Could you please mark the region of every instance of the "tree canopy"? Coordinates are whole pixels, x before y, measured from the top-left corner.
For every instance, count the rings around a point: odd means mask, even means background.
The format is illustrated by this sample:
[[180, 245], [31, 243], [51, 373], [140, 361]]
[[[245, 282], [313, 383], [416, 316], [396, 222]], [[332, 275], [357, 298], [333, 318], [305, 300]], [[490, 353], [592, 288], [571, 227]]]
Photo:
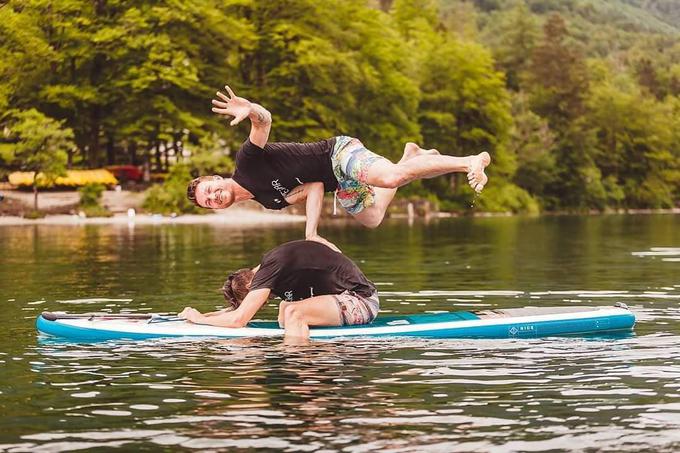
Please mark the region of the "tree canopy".
[[[0, 130], [17, 130], [17, 121], [71, 141], [73, 146], [53, 146], [69, 167], [91, 168], [109, 164], [135, 164], [165, 172], [175, 163], [184, 165], [178, 175], [188, 172], [229, 172], [233, 167], [227, 156], [247, 135], [247, 125], [230, 128], [210, 113], [210, 98], [227, 82], [240, 94], [267, 107], [273, 114], [272, 140], [306, 141], [344, 134], [359, 137], [368, 147], [396, 161], [407, 140], [447, 154], [465, 155], [487, 150], [492, 156], [491, 181], [476, 205], [489, 210], [583, 209], [672, 207], [680, 198], [680, 5], [670, 0], [511, 0], [273, 0], [269, 1], [239, 0], [94, 0], [15, 0], [0, 8], [0, 115]], [[400, 194], [436, 197], [446, 209], [468, 209], [474, 194], [455, 178], [442, 177], [407, 186]], [[0, 164], [7, 170], [29, 165], [15, 132], [0, 134]]]

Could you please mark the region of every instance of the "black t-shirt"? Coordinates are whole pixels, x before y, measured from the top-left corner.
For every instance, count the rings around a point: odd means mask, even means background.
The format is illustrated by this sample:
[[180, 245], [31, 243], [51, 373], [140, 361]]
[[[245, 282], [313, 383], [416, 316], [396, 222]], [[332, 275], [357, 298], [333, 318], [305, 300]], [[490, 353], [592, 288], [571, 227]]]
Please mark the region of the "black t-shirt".
[[252, 193], [256, 201], [268, 209], [281, 209], [289, 205], [284, 198], [296, 186], [310, 182], [322, 182], [326, 192], [334, 191], [337, 186], [337, 181], [334, 175], [331, 162], [331, 156], [335, 142], [335, 138], [311, 143], [267, 143], [263, 149], [252, 143], [249, 139], [245, 141], [236, 155], [236, 169], [233, 175], [234, 181]]
[[319, 295], [339, 294], [347, 290], [352, 291], [362, 296], [369, 297], [376, 291], [375, 286], [365, 276], [354, 262], [341, 253], [335, 251], [324, 245], [313, 241], [299, 240], [282, 244], [265, 254], [251, 284], [250, 291], [269, 287], [274, 294], [284, 300], [300, 300]]

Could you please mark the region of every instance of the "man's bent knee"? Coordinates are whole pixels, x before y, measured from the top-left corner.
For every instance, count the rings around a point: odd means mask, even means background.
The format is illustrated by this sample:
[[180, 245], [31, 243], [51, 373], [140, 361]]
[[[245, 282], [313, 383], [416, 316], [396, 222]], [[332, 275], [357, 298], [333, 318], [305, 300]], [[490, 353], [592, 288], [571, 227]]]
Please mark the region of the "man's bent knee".
[[407, 181], [407, 176], [403, 171], [399, 170], [389, 174], [383, 175], [379, 178], [378, 183], [374, 186], [390, 189], [396, 189], [404, 185]]
[[293, 322], [301, 320], [303, 316], [301, 311], [299, 307], [294, 303], [290, 303], [283, 308], [284, 319], [283, 320], [285, 325], [289, 322]]
[[408, 173], [397, 165], [393, 165], [386, 169], [381, 169], [381, 171], [371, 177], [369, 183], [377, 187], [392, 189], [396, 189], [405, 184], [408, 180]]
[[278, 315], [278, 322], [280, 326], [280, 327], [284, 327], [285, 320], [285, 316], [286, 308], [289, 307], [292, 302], [287, 301], [283, 301], [279, 304]]
[[366, 208], [360, 213], [357, 215], [355, 215], [355, 219], [359, 221], [363, 225], [371, 229], [377, 228], [382, 222], [386, 212], [378, 210], [374, 204], [372, 207]]
[[360, 220], [360, 224], [361, 223], [368, 228], [373, 229], [377, 228], [382, 222], [384, 216], [379, 216], [381, 217], [375, 216], [377, 217], [369, 217], [365, 219]]

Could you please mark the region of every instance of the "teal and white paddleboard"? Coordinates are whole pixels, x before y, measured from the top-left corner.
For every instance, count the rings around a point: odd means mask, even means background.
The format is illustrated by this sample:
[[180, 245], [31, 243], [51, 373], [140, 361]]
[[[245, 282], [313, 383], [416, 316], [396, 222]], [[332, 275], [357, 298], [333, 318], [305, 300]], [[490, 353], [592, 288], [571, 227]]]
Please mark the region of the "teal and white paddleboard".
[[[615, 306], [601, 307], [551, 307], [487, 310], [478, 312], [464, 311], [430, 314], [379, 316], [372, 324], [356, 326], [310, 328], [311, 338], [329, 338], [375, 336], [439, 338], [528, 338], [567, 335], [583, 335], [632, 330], [636, 316], [622, 303]], [[198, 337], [229, 338], [281, 336], [284, 332], [276, 322], [255, 321], [242, 328], [229, 328], [195, 324], [176, 318], [157, 315], [112, 315], [103, 313], [88, 315], [72, 315], [61, 313], [45, 313], [37, 317], [36, 328], [43, 334], [72, 340], [143, 339], [165, 337]]]

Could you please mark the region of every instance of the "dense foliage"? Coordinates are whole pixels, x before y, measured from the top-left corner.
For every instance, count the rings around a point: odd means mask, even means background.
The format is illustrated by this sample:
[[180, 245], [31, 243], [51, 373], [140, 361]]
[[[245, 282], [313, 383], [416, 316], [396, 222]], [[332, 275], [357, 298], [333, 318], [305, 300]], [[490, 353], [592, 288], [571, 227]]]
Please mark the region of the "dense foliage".
[[192, 214], [205, 214], [210, 211], [196, 207], [186, 196], [187, 186], [192, 179], [189, 168], [186, 164], [175, 164], [170, 170], [168, 176], [163, 184], [154, 184], [147, 192], [143, 207], [147, 211], [155, 214], [176, 215], [183, 213]]
[[29, 172], [34, 193], [34, 209], [38, 210], [38, 188], [51, 185], [58, 177], [66, 174], [67, 151], [73, 147], [73, 132], [63, 126], [63, 122], [46, 116], [34, 108], [25, 110], [9, 111], [5, 113], [4, 137], [11, 143], [0, 143], [0, 159], [16, 166], [22, 170]]
[[[272, 0], [161, 0], [13, 0], [0, 9], [0, 115], [3, 149], [23, 141], [10, 126], [42, 114], [45, 131], [74, 140], [72, 145], [53, 152], [65, 154], [68, 166], [90, 168], [108, 164], [130, 163], [161, 171], [181, 162], [171, 178], [179, 188], [189, 173], [228, 173], [233, 165], [227, 156], [247, 135], [247, 123], [231, 129], [210, 113], [210, 98], [227, 81], [237, 93], [266, 106], [274, 116], [272, 140], [313, 140], [340, 134], [357, 135], [369, 148], [397, 160], [406, 141], [413, 140], [446, 154], [464, 155], [487, 150], [492, 154], [491, 182], [474, 205], [479, 209], [504, 211], [665, 207], [677, 206], [680, 196], [680, 5], [672, 0]], [[399, 192], [404, 195], [436, 196], [446, 208], [468, 209], [473, 195], [460, 177], [442, 177], [413, 184]], [[6, 169], [23, 168], [26, 163], [0, 152], [0, 165]], [[162, 192], [156, 188], [155, 205], [167, 205]]]
[[110, 217], [114, 214], [101, 205], [102, 195], [106, 188], [103, 184], [87, 184], [78, 189], [80, 197], [79, 206], [81, 212], [87, 217]]

